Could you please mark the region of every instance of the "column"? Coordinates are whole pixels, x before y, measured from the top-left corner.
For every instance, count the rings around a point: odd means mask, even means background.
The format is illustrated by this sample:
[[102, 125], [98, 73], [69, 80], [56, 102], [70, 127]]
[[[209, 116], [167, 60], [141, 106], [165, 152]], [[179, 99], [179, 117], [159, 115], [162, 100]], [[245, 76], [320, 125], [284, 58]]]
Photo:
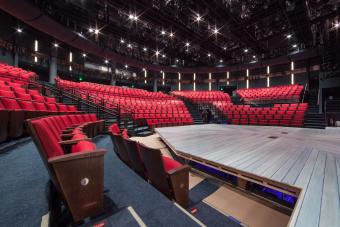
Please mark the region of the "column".
[[14, 61], [13, 62], [15, 67], [18, 67], [19, 59], [19, 55], [16, 51], [14, 54]]
[[115, 75], [116, 63], [112, 63], [111, 66], [110, 81], [110, 85], [112, 86], [116, 86], [116, 77]]
[[157, 79], [158, 81], [157, 74], [158, 73], [154, 73], [153, 82], [153, 91], [156, 92], [157, 92], [158, 88], [158, 83]]
[[57, 49], [52, 49], [50, 59], [49, 76], [49, 82], [53, 84], [55, 83], [55, 79], [57, 75]]

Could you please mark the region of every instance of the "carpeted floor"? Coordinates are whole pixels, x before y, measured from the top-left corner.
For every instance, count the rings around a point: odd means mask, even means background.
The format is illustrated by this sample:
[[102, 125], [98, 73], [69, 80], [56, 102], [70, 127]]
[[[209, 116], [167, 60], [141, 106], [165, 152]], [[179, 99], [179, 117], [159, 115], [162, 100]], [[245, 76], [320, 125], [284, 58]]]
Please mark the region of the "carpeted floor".
[[[0, 208], [0, 226], [40, 226], [41, 222], [41, 217], [48, 212], [48, 205], [46, 196], [48, 175], [33, 142], [29, 141], [28, 143], [22, 144], [11, 150], [0, 155], [0, 183], [1, 181], [0, 194], [1, 199]], [[121, 162], [114, 154], [112, 150], [112, 143], [107, 135], [106, 136], [95, 139], [98, 148], [104, 148], [108, 149], [105, 159], [105, 187], [107, 190], [106, 195], [110, 197], [118, 208], [132, 207], [147, 226], [197, 226], [197, 224], [164, 196], [138, 176]], [[125, 226], [129, 226], [129, 221]]]

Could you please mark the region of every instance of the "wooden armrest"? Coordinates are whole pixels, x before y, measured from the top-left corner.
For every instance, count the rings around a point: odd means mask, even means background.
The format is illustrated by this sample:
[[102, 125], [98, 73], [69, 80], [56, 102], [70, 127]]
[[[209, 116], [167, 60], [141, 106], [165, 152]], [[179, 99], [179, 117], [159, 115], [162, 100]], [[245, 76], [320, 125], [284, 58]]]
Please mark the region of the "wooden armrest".
[[87, 158], [91, 158], [95, 157], [102, 156], [108, 151], [104, 149], [99, 149], [97, 150], [96, 150], [88, 152], [81, 152], [69, 154], [64, 155], [55, 157], [48, 159], [48, 162], [51, 164], [55, 164], [55, 163], [68, 161], [82, 159]]
[[189, 196], [189, 176], [190, 166], [186, 165], [177, 168], [169, 171], [167, 172], [172, 187], [174, 200], [180, 205], [185, 208], [188, 206]]
[[61, 145], [72, 145], [77, 143], [81, 141], [91, 141], [91, 139], [89, 138], [82, 138], [84, 139], [70, 140], [63, 141], [57, 142]]

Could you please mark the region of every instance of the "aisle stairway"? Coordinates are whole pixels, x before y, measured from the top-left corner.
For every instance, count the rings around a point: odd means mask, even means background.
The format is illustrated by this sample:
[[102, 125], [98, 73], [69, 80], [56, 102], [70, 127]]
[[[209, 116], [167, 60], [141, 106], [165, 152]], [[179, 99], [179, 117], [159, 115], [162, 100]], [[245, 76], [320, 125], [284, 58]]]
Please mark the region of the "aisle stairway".
[[197, 107], [198, 106], [194, 104], [187, 100], [183, 99], [183, 101], [185, 104], [193, 120], [193, 124], [204, 124], [203, 119]]
[[305, 116], [304, 123], [304, 127], [306, 128], [325, 129], [326, 125], [326, 123], [325, 114], [321, 113], [319, 113], [318, 96], [318, 90], [316, 89], [311, 89], [308, 94], [308, 101], [309, 105], [307, 114]]

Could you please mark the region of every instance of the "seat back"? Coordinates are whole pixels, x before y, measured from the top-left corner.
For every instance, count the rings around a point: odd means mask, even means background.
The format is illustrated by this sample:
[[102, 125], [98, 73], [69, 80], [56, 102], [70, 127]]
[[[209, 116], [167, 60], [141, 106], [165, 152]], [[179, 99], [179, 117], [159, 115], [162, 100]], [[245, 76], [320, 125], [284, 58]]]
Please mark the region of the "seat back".
[[139, 144], [135, 141], [129, 139], [125, 139], [125, 137], [123, 140], [125, 147], [130, 159], [132, 168], [142, 177], [145, 179], [147, 178], [147, 177], [144, 164], [142, 160], [138, 145]]
[[139, 149], [147, 172], [148, 178], [153, 186], [155, 187], [165, 195], [171, 199], [172, 195], [169, 183], [167, 177], [167, 175], [164, 170], [162, 155], [160, 150], [150, 148], [142, 144], [137, 144], [139, 145]]
[[117, 146], [117, 150], [116, 151], [118, 152], [119, 156], [124, 163], [131, 167], [131, 165], [130, 158], [123, 141], [123, 137], [121, 135], [117, 134], [113, 134], [113, 139], [114, 139]]

